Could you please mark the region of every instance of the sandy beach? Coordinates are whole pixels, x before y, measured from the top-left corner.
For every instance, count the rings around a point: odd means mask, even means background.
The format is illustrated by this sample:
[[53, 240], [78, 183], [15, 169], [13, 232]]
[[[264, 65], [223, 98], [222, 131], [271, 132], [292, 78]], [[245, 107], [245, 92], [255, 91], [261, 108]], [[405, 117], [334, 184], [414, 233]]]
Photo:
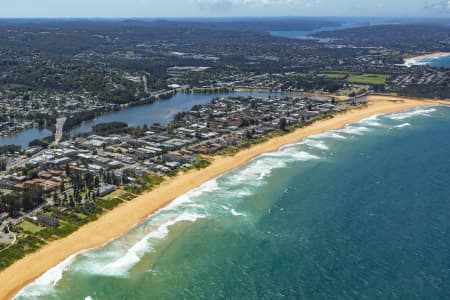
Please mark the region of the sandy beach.
[[437, 58], [441, 57], [450, 56], [450, 52], [435, 52], [437, 53], [433, 53], [421, 55], [413, 57], [409, 57], [404, 59], [405, 64], [410, 64], [415, 62], [418, 60], [430, 58]]
[[396, 97], [370, 96], [371, 101], [367, 108], [350, 110], [333, 118], [315, 123], [305, 128], [299, 129], [286, 135], [274, 138], [264, 143], [242, 151], [231, 157], [217, 157], [209, 167], [200, 171], [194, 170], [165, 181], [160, 187], [118, 207], [102, 216], [97, 220], [84, 226], [66, 238], [53, 242], [36, 252], [27, 256], [0, 273], [0, 299], [10, 299], [23, 287], [37, 278], [47, 271], [72, 255], [87, 249], [99, 247], [125, 234], [136, 225], [178, 197], [212, 179], [236, 168], [264, 153], [277, 151], [283, 145], [298, 142], [311, 135], [318, 134], [326, 130], [339, 129], [350, 123], [354, 123], [376, 114], [385, 114], [398, 112], [423, 106], [447, 104], [443, 102], [428, 100], [416, 100]]

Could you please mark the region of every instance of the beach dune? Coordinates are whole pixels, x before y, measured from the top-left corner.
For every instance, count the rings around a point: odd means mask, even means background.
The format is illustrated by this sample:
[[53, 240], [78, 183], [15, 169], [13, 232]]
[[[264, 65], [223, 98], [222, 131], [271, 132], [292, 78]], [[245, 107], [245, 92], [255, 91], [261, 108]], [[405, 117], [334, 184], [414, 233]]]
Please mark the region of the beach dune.
[[118, 207], [103, 215], [99, 219], [84, 226], [69, 236], [51, 243], [38, 251], [25, 257], [0, 273], [0, 299], [10, 299], [23, 287], [37, 278], [51, 268], [62, 262], [70, 256], [87, 249], [100, 247], [125, 234], [132, 228], [178, 197], [212, 179], [236, 168], [256, 157], [264, 153], [277, 151], [282, 145], [298, 142], [308, 136], [334, 129], [339, 129], [350, 123], [354, 123], [376, 114], [384, 114], [398, 112], [424, 106], [446, 104], [445, 102], [419, 100], [378, 96], [371, 96], [369, 105], [365, 108], [350, 110], [331, 119], [321, 121], [283, 136], [274, 138], [266, 142], [240, 152], [233, 156], [217, 157], [209, 167], [200, 171], [193, 170], [166, 181], [160, 187]]

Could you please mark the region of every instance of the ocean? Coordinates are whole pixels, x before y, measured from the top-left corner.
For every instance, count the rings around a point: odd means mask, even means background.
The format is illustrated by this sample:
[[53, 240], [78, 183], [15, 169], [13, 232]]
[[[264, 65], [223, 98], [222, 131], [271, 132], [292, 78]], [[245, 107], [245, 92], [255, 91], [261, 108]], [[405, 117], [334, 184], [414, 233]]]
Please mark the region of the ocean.
[[23, 289], [16, 299], [303, 299], [450, 299], [450, 108], [432, 107], [394, 114], [375, 116], [344, 128], [309, 137], [304, 142], [285, 146], [277, 152], [262, 155], [240, 168], [211, 181], [181, 197], [118, 240], [100, 249], [88, 251], [68, 259]]

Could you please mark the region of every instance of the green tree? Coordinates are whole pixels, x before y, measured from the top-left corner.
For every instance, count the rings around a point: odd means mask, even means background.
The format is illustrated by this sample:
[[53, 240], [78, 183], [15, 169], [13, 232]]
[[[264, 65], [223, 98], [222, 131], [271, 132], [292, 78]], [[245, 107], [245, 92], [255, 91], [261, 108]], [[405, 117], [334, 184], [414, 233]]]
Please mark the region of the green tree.
[[279, 124], [279, 128], [284, 131], [286, 130], [287, 123], [286, 118], [282, 117], [284, 118], [280, 118]]

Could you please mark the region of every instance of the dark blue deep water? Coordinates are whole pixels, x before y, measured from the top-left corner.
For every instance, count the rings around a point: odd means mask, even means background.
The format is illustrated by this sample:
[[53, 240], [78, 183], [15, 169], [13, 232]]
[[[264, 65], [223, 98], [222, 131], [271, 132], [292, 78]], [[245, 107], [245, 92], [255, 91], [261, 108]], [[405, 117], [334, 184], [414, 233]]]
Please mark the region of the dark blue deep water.
[[450, 109], [435, 107], [386, 116], [377, 116], [339, 130], [311, 137], [303, 143], [286, 146], [275, 153], [263, 155], [243, 167], [206, 184], [182, 197], [119, 240], [99, 250], [91, 251], [60, 265], [23, 290], [19, 299], [450, 299]]

